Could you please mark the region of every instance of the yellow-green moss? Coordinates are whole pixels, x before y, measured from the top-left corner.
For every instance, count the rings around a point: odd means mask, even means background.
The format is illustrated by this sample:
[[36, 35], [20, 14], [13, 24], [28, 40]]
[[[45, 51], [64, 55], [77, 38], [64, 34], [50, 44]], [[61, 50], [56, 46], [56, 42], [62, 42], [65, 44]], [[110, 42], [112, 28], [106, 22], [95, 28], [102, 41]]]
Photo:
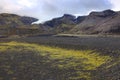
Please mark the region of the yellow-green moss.
[[74, 77], [70, 77], [70, 80], [77, 80], [79, 78], [87, 78], [85, 79], [90, 80], [90, 73], [88, 72], [84, 72], [80, 70], [86, 70], [84, 71], [90, 70], [94, 70], [101, 65], [107, 62], [108, 61], [109, 61], [112, 59], [108, 56], [103, 56], [101, 55], [97, 52], [93, 50], [71, 50], [55, 47], [46, 46], [42, 45], [34, 44], [27, 43], [13, 42], [10, 42], [6, 43], [0, 43], [0, 52], [8, 51], [9, 50], [22, 52], [23, 51], [27, 51], [31, 50], [38, 53], [40, 55], [49, 57], [49, 58], [48, 62], [52, 60], [52, 61], [54, 60], [57, 62], [53, 63], [53, 67], [57, 67], [59, 69], [71, 69], [71, 68], [75, 70], [78, 75], [79, 76]]

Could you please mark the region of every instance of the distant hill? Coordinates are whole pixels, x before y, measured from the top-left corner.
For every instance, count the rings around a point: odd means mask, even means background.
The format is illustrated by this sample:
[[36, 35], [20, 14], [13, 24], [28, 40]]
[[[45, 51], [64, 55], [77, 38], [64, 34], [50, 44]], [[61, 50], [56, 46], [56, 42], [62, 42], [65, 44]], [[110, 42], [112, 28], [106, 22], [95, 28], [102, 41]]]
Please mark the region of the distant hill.
[[7, 25], [11, 26], [15, 25], [16, 26], [26, 25], [30, 25], [34, 22], [39, 20], [37, 19], [32, 17], [22, 16], [21, 16], [14, 14], [13, 14], [4, 13], [0, 14], [0, 26]]
[[75, 16], [66, 14], [63, 16], [62, 17], [53, 19], [49, 21], [46, 21], [43, 25], [48, 27], [48, 26], [52, 28], [55, 31], [59, 33], [60, 31], [60, 33], [64, 33], [65, 31], [65, 33], [76, 34], [120, 34], [120, 12], [116, 12], [111, 10], [104, 10], [106, 11], [96, 12], [92, 12], [88, 15], [84, 16], [79, 16], [76, 18]]
[[15, 14], [2, 13], [1, 15], [0, 13], [0, 35], [6, 35], [6, 36], [10, 35], [8, 36], [13, 35], [23, 35], [30, 34], [34, 34], [41, 31], [42, 30], [39, 25], [31, 24], [34, 22], [38, 21], [38, 19], [31, 17], [24, 16], [20, 16]]
[[48, 34], [61, 34], [59, 33], [68, 34], [101, 34], [120, 34], [120, 12], [118, 11], [108, 10], [104, 10], [106, 11], [96, 12], [92, 12], [88, 15], [84, 16], [79, 16], [77, 17], [73, 15], [69, 14], [65, 14], [61, 17], [55, 18], [51, 20], [47, 21], [43, 23], [37, 24], [31, 24], [34, 22], [38, 21], [38, 19], [31, 17], [24, 16], [20, 16], [15, 14], [11, 14], [5, 13], [0, 14], [0, 35], [30, 35]]
[[49, 29], [51, 32], [56, 33], [63, 33], [63, 32], [71, 30], [76, 24], [76, 17], [72, 15], [68, 14], [64, 14], [62, 17], [51, 19], [53, 20], [47, 21], [42, 24], [44, 27], [45, 28]]
[[104, 33], [111, 34], [119, 34], [120, 32], [120, 21], [119, 23], [120, 18], [120, 14], [119, 12], [115, 12], [111, 10], [104, 10], [106, 11], [98, 12], [92, 12], [87, 16], [86, 17], [83, 21], [75, 26], [71, 31], [74, 33], [74, 32], [80, 34], [80, 33], [89, 34], [106, 34]]

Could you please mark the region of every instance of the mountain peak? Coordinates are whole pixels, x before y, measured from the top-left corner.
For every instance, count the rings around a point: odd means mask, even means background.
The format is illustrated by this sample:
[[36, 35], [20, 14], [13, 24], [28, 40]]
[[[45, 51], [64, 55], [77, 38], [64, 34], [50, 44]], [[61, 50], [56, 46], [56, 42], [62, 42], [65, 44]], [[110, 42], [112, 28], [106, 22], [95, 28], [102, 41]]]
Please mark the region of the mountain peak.
[[91, 16], [92, 16], [105, 17], [107, 17], [112, 16], [116, 14], [117, 13], [112, 10], [108, 9], [109, 10], [105, 10], [101, 12], [98, 12], [94, 11], [89, 14]]
[[64, 14], [63, 17], [74, 17], [77, 18], [73, 15], [69, 14]]

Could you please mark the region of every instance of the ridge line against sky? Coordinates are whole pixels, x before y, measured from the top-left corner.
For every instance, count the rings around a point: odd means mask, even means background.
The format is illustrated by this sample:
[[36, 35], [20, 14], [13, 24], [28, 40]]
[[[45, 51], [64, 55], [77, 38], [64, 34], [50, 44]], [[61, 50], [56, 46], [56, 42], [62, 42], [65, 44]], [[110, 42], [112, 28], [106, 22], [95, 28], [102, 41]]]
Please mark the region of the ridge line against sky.
[[39, 22], [41, 22], [52, 19], [52, 18], [62, 16], [64, 14], [69, 13], [67, 14], [80, 15], [85, 15], [92, 11], [100, 11], [108, 9], [113, 9], [111, 10], [119, 11], [120, 9], [120, 0], [0, 0], [0, 13], [12, 13], [22, 15], [28, 16], [35, 17], [39, 19]]

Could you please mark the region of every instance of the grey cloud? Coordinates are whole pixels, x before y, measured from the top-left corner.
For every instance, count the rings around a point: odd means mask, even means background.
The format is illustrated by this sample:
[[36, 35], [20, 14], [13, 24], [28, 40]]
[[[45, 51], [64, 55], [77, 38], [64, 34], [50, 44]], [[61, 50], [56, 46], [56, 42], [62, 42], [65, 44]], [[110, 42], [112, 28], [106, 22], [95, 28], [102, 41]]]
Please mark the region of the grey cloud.
[[[85, 14], [93, 10], [100, 10], [111, 9], [112, 7], [112, 3], [111, 5], [110, 1], [106, 0], [38, 0], [37, 3], [36, 7], [30, 8], [32, 9], [26, 8], [25, 8], [19, 11], [16, 11], [16, 13], [23, 15], [33, 16], [34, 17], [38, 17], [40, 20], [41, 21], [47, 20], [55, 17], [60, 16], [66, 13], [73, 14]], [[2, 12], [7, 10], [3, 10], [5, 8], [3, 7], [7, 5], [5, 4], [3, 5], [2, 1], [4, 0], [0, 0], [0, 13], [2, 9], [2, 11]], [[14, 0], [12, 1], [16, 1], [18, 0]]]
[[51, 4], [46, 1], [44, 1], [42, 6], [43, 12], [44, 13], [46, 14], [53, 15], [53, 13], [58, 11], [57, 5], [56, 7], [54, 4]]
[[59, 16], [60, 16], [66, 13], [73, 14], [86, 14], [91, 11], [93, 10], [102, 11], [100, 10], [111, 9], [112, 8], [112, 4], [107, 0], [53, 0], [53, 4], [50, 5], [44, 4], [45, 8], [43, 6], [43, 13], [47, 15], [49, 15], [49, 13], [53, 15], [50, 17]]
[[[109, 1], [105, 0], [60, 0], [62, 1], [58, 0], [55, 0], [54, 4], [51, 5], [54, 7], [50, 7], [52, 6], [50, 5], [45, 4], [44, 7], [45, 5], [45, 10], [44, 11], [50, 10], [49, 11], [54, 14], [56, 13], [56, 10], [61, 13], [63, 14], [64, 13], [70, 13], [74, 14], [79, 13], [85, 13], [91, 10], [100, 10], [109, 9], [113, 6], [112, 5]], [[53, 8], [58, 8], [54, 10], [55, 9], [50, 9]]]

